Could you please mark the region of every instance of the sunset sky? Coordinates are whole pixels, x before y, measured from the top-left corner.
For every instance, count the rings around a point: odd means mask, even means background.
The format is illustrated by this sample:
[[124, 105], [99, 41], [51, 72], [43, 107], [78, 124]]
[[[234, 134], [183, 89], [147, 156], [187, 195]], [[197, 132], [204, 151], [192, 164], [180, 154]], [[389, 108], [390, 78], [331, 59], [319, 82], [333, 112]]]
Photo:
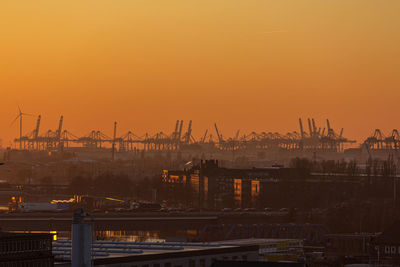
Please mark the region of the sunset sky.
[[233, 136], [238, 128], [242, 133], [254, 131], [298, 131], [298, 118], [314, 117], [321, 125], [327, 117], [338, 131], [344, 126], [344, 136], [361, 141], [379, 127], [386, 133], [400, 126], [400, 27], [400, 0], [225, 0], [165, 0], [161, 1], [111, 0], [62, 1], [2, 0], [0, 4], [0, 88], [1, 96], [0, 137], [6, 147], [19, 132], [18, 124], [10, 125], [20, 106], [24, 112], [32, 113], [36, 117], [25, 117], [24, 134], [34, 129], [37, 114], [42, 114], [42, 133], [50, 129], [56, 130], [60, 114], [64, 115], [64, 127], [76, 135], [83, 135], [97, 128], [111, 135], [114, 120], [119, 122], [118, 136], [130, 130], [136, 133], [172, 132], [177, 119], [193, 120], [194, 135], [199, 136], [216, 121], [224, 136]]

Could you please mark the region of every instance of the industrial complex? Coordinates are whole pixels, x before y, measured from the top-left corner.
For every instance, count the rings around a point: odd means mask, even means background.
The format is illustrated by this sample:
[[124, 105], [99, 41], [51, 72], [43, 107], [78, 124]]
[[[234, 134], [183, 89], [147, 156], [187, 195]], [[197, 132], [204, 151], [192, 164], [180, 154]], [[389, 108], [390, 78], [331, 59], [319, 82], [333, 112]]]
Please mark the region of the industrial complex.
[[14, 139], [14, 146], [7, 149], [5, 159], [45, 157], [52, 154], [69, 153], [75, 157], [91, 158], [128, 159], [141, 156], [145, 153], [149, 155], [161, 152], [169, 153], [171, 157], [195, 158], [207, 159], [214, 158], [233, 161], [245, 158], [254, 161], [272, 160], [282, 164], [295, 157], [306, 157], [316, 159], [333, 159], [352, 158], [361, 161], [365, 161], [370, 157], [386, 158], [390, 154], [397, 153], [400, 147], [400, 139], [399, 132], [395, 129], [386, 136], [377, 128], [372, 135], [359, 144], [354, 140], [346, 138], [343, 134], [343, 128], [335, 130], [327, 119], [325, 125], [318, 125], [314, 119], [307, 119], [304, 126], [301, 118], [298, 122], [298, 130], [283, 134], [276, 132], [259, 132], [241, 133], [239, 129], [234, 137], [223, 136], [220, 129], [215, 123], [213, 129], [206, 129], [201, 137], [193, 136], [192, 120], [185, 129], [183, 120], [177, 120], [175, 126], [171, 132], [146, 133], [142, 135], [138, 135], [131, 131], [123, 134], [118, 133], [118, 125], [115, 121], [113, 134], [109, 135], [99, 130], [90, 130], [87, 135], [80, 136], [72, 133], [64, 127], [64, 117], [60, 116], [59, 125], [55, 130], [41, 131], [41, 114], [37, 118], [36, 127], [26, 134], [23, 130], [23, 121], [24, 113], [20, 112], [15, 120], [19, 120], [19, 136]]
[[[17, 264], [42, 263], [46, 266], [122, 266], [158, 267], [181, 266], [196, 267], [249, 265], [260, 266], [314, 266], [341, 266], [345, 264], [398, 262], [397, 247], [396, 226], [400, 202], [399, 163], [400, 136], [396, 129], [386, 136], [378, 129], [360, 144], [344, 136], [344, 129], [334, 130], [328, 119], [325, 126], [319, 126], [314, 119], [298, 120], [298, 130], [285, 134], [268, 132], [241, 134], [239, 130], [234, 137], [223, 136], [216, 123], [200, 137], [193, 136], [193, 124], [190, 120], [186, 127], [181, 119], [176, 122], [170, 133], [136, 135], [131, 131], [121, 135], [115, 121], [113, 134], [109, 135], [95, 129], [83, 136], [75, 135], [64, 127], [64, 117], [60, 116], [59, 125], [55, 130], [41, 131], [42, 116], [38, 115], [35, 129], [25, 134], [22, 120], [25, 115], [20, 111], [18, 117], [20, 134], [14, 141], [14, 146], [3, 149], [4, 159], [0, 167], [0, 227], [4, 232], [1, 236], [5, 267]], [[39, 251], [30, 240], [41, 240]]]

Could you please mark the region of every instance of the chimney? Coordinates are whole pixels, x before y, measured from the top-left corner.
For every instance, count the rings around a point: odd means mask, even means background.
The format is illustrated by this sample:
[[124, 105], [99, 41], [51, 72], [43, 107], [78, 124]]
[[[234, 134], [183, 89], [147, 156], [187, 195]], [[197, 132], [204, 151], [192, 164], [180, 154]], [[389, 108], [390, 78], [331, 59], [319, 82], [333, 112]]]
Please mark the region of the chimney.
[[91, 257], [92, 253], [92, 223], [85, 223], [84, 220], [85, 217], [90, 216], [82, 209], [76, 209], [73, 216], [72, 233], [72, 248], [71, 257], [72, 267], [92, 267], [92, 261]]

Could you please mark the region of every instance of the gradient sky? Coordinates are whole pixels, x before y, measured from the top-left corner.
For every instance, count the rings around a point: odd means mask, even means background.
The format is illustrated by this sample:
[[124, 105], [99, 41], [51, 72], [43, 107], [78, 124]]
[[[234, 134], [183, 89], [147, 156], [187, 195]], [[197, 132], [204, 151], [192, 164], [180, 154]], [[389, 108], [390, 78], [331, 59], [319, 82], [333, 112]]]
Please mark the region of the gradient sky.
[[[240, 128], [241, 132], [262, 131], [279, 131], [284, 133], [298, 129], [298, 117], [313, 117], [319, 122], [329, 117], [334, 128], [344, 127], [344, 136], [360, 140], [371, 134], [376, 127], [388, 132], [400, 126], [399, 116], [400, 78], [400, 0], [239, 0], [235, 1], [207, 0], [198, 1], [178, 0], [157, 1], [113, 0], [60, 1], [2, 0], [0, 4], [0, 136], [6, 146], [18, 133], [18, 124], [10, 125], [20, 105], [25, 112], [42, 115], [42, 130], [55, 129], [61, 114], [65, 117], [65, 128], [77, 135], [83, 135], [94, 129], [99, 129], [111, 135], [114, 119], [119, 122], [118, 134], [131, 130], [139, 134], [159, 131], [172, 132], [176, 119], [193, 120], [194, 135], [202, 135], [205, 128], [211, 128], [216, 121], [224, 136], [232, 135]], [[34, 129], [36, 118], [26, 117], [24, 134]]]

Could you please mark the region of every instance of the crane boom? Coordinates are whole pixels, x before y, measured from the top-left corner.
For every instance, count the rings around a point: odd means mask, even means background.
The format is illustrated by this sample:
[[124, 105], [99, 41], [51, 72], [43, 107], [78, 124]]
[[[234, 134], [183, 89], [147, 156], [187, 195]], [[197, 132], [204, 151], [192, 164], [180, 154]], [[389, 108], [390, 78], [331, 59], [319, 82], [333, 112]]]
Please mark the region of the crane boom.
[[189, 121], [188, 129], [186, 134], [186, 138], [185, 139], [186, 143], [189, 143], [191, 139], [192, 127], [192, 120]]
[[312, 128], [311, 123], [311, 121], [309, 117], [308, 119], [308, 123], [310, 136], [313, 136]]
[[317, 132], [317, 131], [315, 123], [314, 118], [312, 118], [312, 122], [313, 132], [315, 135]]
[[39, 115], [37, 121], [36, 127], [34, 133], [34, 139], [37, 139], [39, 134], [40, 125], [41, 119], [41, 115]]
[[63, 116], [61, 115], [59, 123], [59, 126], [57, 132], [57, 138], [60, 139], [61, 135], [62, 128], [63, 124]]
[[176, 139], [177, 137], [178, 130], [179, 124], [179, 120], [177, 120], [176, 123], [175, 130], [173, 134], [173, 139]]
[[202, 139], [201, 138], [201, 143], [204, 143], [205, 142], [208, 131], [208, 129], [206, 129], [206, 130]]
[[114, 125], [114, 131], [112, 145], [112, 160], [115, 160], [115, 151], [116, 143], [117, 127], [117, 123], [115, 120]]
[[183, 124], [183, 119], [182, 121], [181, 119], [179, 129], [178, 138], [177, 138], [179, 142], [181, 139], [182, 130]]
[[304, 138], [304, 132], [303, 127], [302, 120], [300, 117], [299, 119], [300, 133], [302, 138]]
[[235, 139], [236, 140], [238, 140], [240, 131], [240, 129], [239, 129], [236, 134]]
[[220, 142], [222, 142], [222, 138], [219, 133], [218, 128], [216, 123], [214, 124], [216, 131], [217, 135]]

